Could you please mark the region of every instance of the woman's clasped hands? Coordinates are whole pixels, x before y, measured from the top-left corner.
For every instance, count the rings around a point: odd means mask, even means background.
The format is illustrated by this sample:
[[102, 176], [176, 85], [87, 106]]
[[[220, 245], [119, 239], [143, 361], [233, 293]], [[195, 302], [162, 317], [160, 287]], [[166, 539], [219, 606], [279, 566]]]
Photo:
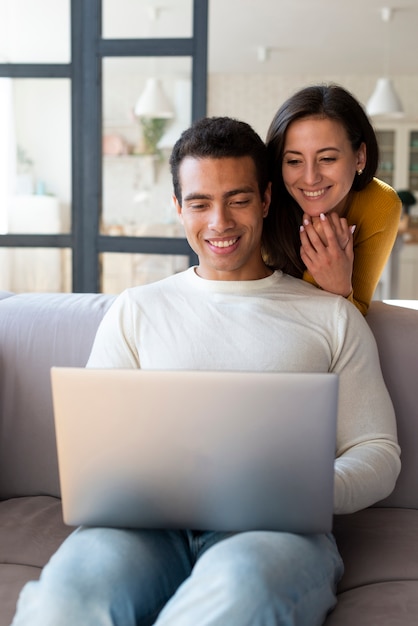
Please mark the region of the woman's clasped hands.
[[355, 225], [349, 226], [346, 219], [339, 217], [337, 213], [331, 212], [326, 215], [322, 213], [316, 217], [311, 217], [307, 214], [303, 214], [303, 222], [300, 228], [301, 247], [300, 251], [301, 259], [317, 284], [324, 290], [347, 297], [352, 291], [352, 279], [354, 255], [353, 248], [353, 236]]

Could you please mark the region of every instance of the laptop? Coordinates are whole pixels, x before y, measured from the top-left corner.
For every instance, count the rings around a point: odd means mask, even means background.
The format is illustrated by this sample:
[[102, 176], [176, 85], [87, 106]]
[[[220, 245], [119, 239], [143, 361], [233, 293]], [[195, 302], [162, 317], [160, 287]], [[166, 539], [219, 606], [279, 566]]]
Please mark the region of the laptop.
[[338, 378], [336, 374], [190, 371], [167, 371], [124, 369], [97, 369], [52, 367], [51, 374], [58, 457], [64, 520], [70, 525], [234, 531], [257, 530], [277, 530], [298, 533], [330, 532], [332, 526], [334, 461], [336, 445]]

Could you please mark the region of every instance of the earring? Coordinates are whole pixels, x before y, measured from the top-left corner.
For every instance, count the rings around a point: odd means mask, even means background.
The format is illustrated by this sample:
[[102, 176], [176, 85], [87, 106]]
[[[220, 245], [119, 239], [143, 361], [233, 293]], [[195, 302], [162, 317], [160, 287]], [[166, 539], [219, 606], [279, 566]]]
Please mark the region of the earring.
[[359, 169], [358, 168], [357, 173], [359, 176], [363, 173], [363, 169]]

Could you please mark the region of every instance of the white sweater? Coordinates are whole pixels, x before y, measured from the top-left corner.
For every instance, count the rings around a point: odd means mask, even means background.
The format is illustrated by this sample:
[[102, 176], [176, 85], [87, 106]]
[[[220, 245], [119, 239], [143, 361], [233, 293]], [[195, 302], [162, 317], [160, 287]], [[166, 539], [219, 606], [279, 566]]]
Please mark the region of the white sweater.
[[158, 282], [126, 290], [113, 303], [100, 325], [87, 366], [99, 368], [120, 368], [313, 372], [336, 372], [339, 376], [339, 406], [335, 471], [334, 513], [349, 513], [364, 508], [385, 497], [393, 490], [400, 466], [394, 410], [382, 377], [376, 345], [369, 327], [357, 309], [343, 298], [320, 290], [301, 280], [276, 272], [268, 278], [251, 281], [214, 281], [202, 279], [192, 268]]

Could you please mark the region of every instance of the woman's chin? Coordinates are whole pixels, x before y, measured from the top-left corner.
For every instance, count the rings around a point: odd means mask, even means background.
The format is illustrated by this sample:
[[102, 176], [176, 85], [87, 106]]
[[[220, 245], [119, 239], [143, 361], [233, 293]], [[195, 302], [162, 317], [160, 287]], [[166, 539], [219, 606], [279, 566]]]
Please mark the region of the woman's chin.
[[325, 214], [330, 213], [332, 209], [328, 207], [321, 206], [319, 207], [303, 207], [303, 209], [304, 213], [308, 215], [311, 219], [318, 218], [321, 214]]

